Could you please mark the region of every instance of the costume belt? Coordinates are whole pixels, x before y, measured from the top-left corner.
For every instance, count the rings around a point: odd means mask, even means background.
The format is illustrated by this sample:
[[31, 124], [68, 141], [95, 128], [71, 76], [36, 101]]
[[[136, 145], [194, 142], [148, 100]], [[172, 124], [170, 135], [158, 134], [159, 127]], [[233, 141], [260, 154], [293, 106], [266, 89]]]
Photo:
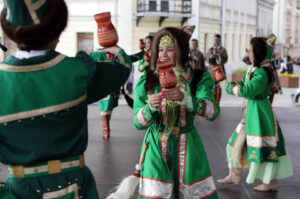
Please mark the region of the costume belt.
[[261, 95], [260, 95], [248, 98], [248, 99], [257, 100], [261, 100], [265, 99], [269, 97], [269, 94], [263, 94]]
[[9, 173], [9, 178], [26, 178], [33, 177], [42, 176], [61, 173], [67, 172], [79, 169], [85, 167], [84, 155], [79, 155], [81, 156], [75, 156], [59, 160], [52, 160], [38, 163], [31, 165], [26, 166], [20, 165], [9, 165], [8, 169]]
[[[194, 129], [196, 127], [192, 124], [190, 125], [184, 126], [182, 127], [174, 126], [172, 130], [171, 134], [176, 135], [180, 134], [184, 134], [188, 133]], [[160, 133], [164, 133], [164, 131], [166, 127], [164, 124], [158, 124], [158, 122], [154, 121], [152, 125], [155, 129], [156, 130], [160, 132]]]

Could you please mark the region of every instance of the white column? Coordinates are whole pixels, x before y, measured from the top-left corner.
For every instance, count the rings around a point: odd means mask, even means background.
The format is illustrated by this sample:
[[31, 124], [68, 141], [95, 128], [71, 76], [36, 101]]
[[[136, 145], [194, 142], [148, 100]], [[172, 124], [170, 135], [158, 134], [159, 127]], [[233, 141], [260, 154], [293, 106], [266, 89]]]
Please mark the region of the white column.
[[241, 51], [242, 50], [244, 55], [245, 51], [245, 49], [247, 45], [246, 46], [246, 42], [250, 42], [248, 41], [246, 41], [247, 35], [247, 26], [248, 20], [247, 13], [248, 15], [247, 10], [247, 2], [249, 1], [245, 0], [244, 3], [244, 10], [243, 8], [244, 14], [244, 19], [243, 34], [242, 47]]
[[233, 25], [234, 11], [233, 4], [235, 3], [234, 0], [231, 0], [232, 5], [231, 6], [231, 11], [230, 24], [229, 37], [228, 42], [229, 40], [229, 47], [228, 51], [229, 57], [229, 61], [231, 64], [233, 60], [232, 58], [233, 52], [234, 54], [233, 49], [233, 44], [232, 46], [233, 40], [232, 42], [233, 38], [232, 36], [233, 32]]
[[132, 12], [133, 14], [132, 5], [132, 1], [130, 0], [120, 0], [119, 3], [119, 15], [118, 32], [119, 40], [118, 45], [120, 45], [128, 54], [132, 53]]
[[114, 24], [117, 25], [118, 11], [118, 0], [114, 0], [114, 17], [113, 21], [114, 19]]
[[240, 48], [240, 30], [241, 16], [241, 12], [243, 0], [239, 0], [236, 2], [238, 5], [238, 15], [237, 19], [238, 23], [237, 25], [237, 29], [236, 34], [237, 32], [236, 49], [235, 53], [236, 55], [235, 60], [237, 63], [240, 59], [240, 54], [239, 56]]
[[279, 28], [280, 32], [279, 34], [280, 34], [281, 41], [284, 45], [285, 44], [287, 43], [286, 38], [286, 19], [287, 21], [286, 16], [287, 10], [286, 1], [284, 0], [279, 0], [280, 4], [279, 3], [280, 15], [279, 13], [280, 19], [279, 17], [280, 24], [278, 28]]
[[296, 5], [297, 1], [296, 3], [297, 0], [293, 0], [292, 2], [291, 17], [291, 41], [290, 39], [291, 44], [295, 43], [295, 35], [296, 27], [295, 29], [296, 25], [296, 9], [297, 3]]
[[192, 15], [194, 16], [188, 19], [188, 24], [193, 25], [197, 26], [196, 27], [192, 37], [193, 38], [197, 39], [199, 42], [199, 46], [200, 44], [200, 0], [192, 0]]
[[225, 46], [225, 36], [226, 20], [226, 0], [222, 0], [222, 6], [221, 4], [222, 9], [221, 24], [221, 31], [222, 45]]

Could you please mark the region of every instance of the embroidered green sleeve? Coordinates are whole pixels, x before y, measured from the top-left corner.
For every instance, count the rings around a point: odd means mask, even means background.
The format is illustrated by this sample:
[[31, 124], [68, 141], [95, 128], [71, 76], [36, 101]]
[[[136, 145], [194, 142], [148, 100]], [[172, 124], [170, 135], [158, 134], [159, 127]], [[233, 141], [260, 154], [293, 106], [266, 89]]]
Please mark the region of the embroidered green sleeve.
[[97, 101], [116, 91], [118, 91], [121, 86], [125, 83], [129, 76], [131, 69], [131, 62], [129, 56], [121, 49], [114, 58], [110, 62], [99, 60], [100, 59], [105, 59], [105, 54], [98, 52], [92, 53], [91, 57], [82, 52], [77, 53], [77, 58], [84, 62], [87, 68], [88, 72], [87, 98], [88, 103], [92, 103]]
[[130, 56], [131, 62], [133, 63], [144, 58], [144, 54], [141, 50], [141, 52], [131, 55]]

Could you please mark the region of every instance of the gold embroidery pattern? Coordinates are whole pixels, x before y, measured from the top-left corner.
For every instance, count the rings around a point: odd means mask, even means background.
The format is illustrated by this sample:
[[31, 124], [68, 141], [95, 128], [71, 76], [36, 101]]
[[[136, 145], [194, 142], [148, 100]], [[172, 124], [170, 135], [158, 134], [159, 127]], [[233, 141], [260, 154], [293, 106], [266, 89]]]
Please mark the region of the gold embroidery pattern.
[[9, 115], [1, 116], [0, 119], [0, 123], [10, 122], [13, 121], [28, 118], [36, 116], [50, 113], [59, 111], [76, 106], [77, 105], [86, 100], [87, 96], [88, 95], [84, 95], [84, 96], [72, 101], [60, 104], [46, 107], [24, 112], [14, 113]]
[[269, 155], [267, 159], [272, 160], [278, 160], [278, 156], [276, 152], [274, 151], [272, 151]]
[[149, 118], [149, 115], [145, 108], [143, 110], [144, 119], [148, 122], [152, 119]]
[[251, 155], [250, 155], [249, 159], [253, 159], [257, 160], [257, 156], [256, 151], [252, 151]]
[[205, 110], [203, 110], [203, 104], [202, 100], [198, 99], [197, 98], [198, 106], [198, 110], [197, 111], [199, 115], [203, 115]]

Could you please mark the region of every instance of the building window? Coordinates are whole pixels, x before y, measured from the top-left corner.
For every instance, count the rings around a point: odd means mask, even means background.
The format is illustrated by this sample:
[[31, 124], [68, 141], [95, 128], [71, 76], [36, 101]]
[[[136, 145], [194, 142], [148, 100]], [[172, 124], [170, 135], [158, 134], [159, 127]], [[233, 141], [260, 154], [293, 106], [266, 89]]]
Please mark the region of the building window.
[[190, 0], [137, 0], [137, 12], [162, 12], [167, 13], [171, 12], [174, 13], [178, 13], [191, 14], [192, 12], [191, 5], [192, 7], [192, 1]]
[[87, 53], [87, 54], [91, 54], [89, 53], [93, 52], [94, 48], [94, 42], [93, 33], [77, 33], [77, 39], [78, 47], [78, 51], [83, 51]]
[[157, 2], [155, 1], [149, 1], [149, 11], [154, 11], [154, 13], [157, 9]]
[[183, 4], [182, 8], [182, 12], [185, 13], [191, 13], [192, 12], [191, 7], [191, 0], [183, 0], [182, 3]]
[[164, 0], [165, 1], [162, 0], [161, 3], [161, 11], [164, 12], [169, 12], [169, 1], [167, 0], [168, 1]]

